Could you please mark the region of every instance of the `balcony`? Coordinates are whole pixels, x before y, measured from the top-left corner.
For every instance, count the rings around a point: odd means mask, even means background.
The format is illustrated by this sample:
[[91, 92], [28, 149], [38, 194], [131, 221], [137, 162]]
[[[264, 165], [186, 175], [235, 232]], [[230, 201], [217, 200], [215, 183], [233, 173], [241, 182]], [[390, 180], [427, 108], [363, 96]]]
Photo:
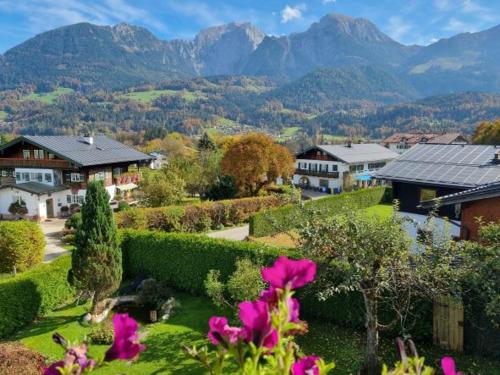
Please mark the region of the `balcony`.
[[295, 174], [307, 176], [321, 177], [324, 178], [331, 178], [338, 179], [339, 177], [339, 172], [332, 172], [318, 171], [314, 171], [306, 169], [295, 169]]
[[46, 159], [35, 159], [13, 158], [0, 158], [0, 167], [19, 168], [51, 168], [68, 169], [77, 168], [69, 164], [68, 160]]
[[132, 183], [137, 184], [140, 180], [141, 178], [140, 173], [124, 173], [122, 174], [113, 176], [113, 181], [115, 185], [124, 185]]

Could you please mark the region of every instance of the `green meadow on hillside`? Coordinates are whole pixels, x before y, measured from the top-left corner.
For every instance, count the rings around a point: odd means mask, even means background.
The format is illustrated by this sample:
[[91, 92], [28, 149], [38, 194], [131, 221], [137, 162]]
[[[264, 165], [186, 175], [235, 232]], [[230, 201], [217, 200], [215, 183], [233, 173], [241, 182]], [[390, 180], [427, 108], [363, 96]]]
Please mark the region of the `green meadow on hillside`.
[[43, 93], [32, 93], [28, 95], [23, 98], [24, 100], [28, 100], [39, 101], [45, 104], [53, 104], [57, 98], [63, 95], [73, 93], [74, 89], [61, 87], [51, 92]]

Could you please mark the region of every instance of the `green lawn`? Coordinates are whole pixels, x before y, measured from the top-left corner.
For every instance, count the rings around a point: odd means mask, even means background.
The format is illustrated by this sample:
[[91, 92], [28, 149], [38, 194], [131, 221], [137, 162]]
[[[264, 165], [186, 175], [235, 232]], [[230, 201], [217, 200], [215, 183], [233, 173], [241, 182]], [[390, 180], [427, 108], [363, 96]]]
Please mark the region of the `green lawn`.
[[[143, 326], [141, 330], [147, 349], [141, 355], [139, 360], [130, 367], [127, 363], [116, 361], [94, 373], [100, 374], [205, 374], [203, 368], [196, 362], [188, 358], [180, 349], [182, 344], [193, 345], [203, 345], [209, 342], [206, 338], [208, 318], [214, 314], [220, 314], [209, 301], [203, 298], [181, 294], [177, 297], [181, 304], [176, 313], [167, 323], [159, 323]], [[334, 374], [348, 374], [355, 373], [361, 363], [363, 354], [363, 334], [322, 322], [310, 321], [308, 334], [298, 340], [305, 353], [319, 355], [328, 360], [333, 360], [338, 364]], [[62, 350], [51, 339], [52, 334], [57, 331], [71, 341], [82, 341], [91, 328], [81, 326], [78, 322], [79, 317], [86, 311], [83, 306], [62, 309], [51, 314], [37, 323], [21, 332], [14, 338], [54, 360], [62, 357]], [[451, 353], [457, 360], [459, 369], [469, 374], [489, 374], [498, 373], [500, 363]], [[450, 353], [418, 344], [421, 355], [428, 357], [427, 363], [435, 365], [441, 356]], [[381, 343], [381, 351], [385, 362], [391, 363], [396, 360], [396, 351], [391, 341], [383, 339]], [[107, 346], [91, 345], [91, 355], [97, 357], [102, 356]]]
[[0, 120], [3, 120], [7, 118], [8, 114], [8, 113], [4, 111], [0, 111]]
[[23, 98], [25, 100], [30, 100], [39, 101], [45, 104], [53, 104], [55, 101], [59, 96], [72, 93], [74, 90], [70, 88], [65, 88], [61, 87], [51, 92], [45, 93], [33, 93]]
[[384, 204], [379, 204], [363, 209], [364, 212], [370, 215], [377, 215], [385, 217], [389, 217], [393, 212], [393, 208], [392, 205]]

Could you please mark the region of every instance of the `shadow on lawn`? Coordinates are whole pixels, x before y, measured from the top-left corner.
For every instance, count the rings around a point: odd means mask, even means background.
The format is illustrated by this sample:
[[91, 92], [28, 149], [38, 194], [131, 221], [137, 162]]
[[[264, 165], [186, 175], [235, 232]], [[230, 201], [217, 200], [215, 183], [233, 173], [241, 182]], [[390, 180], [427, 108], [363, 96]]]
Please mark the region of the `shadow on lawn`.
[[37, 322], [25, 328], [19, 333], [15, 335], [14, 340], [19, 340], [30, 337], [34, 336], [38, 336], [50, 332], [55, 331], [63, 325], [73, 322], [78, 321], [79, 317], [74, 315], [72, 316], [66, 316], [48, 317], [44, 318]]
[[[156, 363], [161, 366], [155, 371], [151, 373], [152, 375], [167, 372], [177, 374], [205, 374], [206, 371], [202, 365], [193, 360], [186, 354], [182, 350], [182, 343], [190, 345], [196, 344], [200, 346], [204, 344], [204, 340], [200, 340], [200, 334], [193, 332], [183, 332], [185, 333], [165, 334], [165, 333], [148, 336], [146, 343], [147, 347], [140, 357], [140, 362], [147, 362]], [[164, 363], [162, 367], [160, 361]]]

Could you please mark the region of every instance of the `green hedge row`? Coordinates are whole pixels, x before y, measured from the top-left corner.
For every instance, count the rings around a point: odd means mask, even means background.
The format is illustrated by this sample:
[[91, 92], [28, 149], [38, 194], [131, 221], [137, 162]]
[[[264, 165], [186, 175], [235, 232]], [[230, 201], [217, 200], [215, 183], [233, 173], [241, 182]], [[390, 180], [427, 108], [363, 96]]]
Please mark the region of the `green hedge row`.
[[42, 316], [69, 300], [74, 294], [73, 290], [67, 282], [67, 274], [71, 264], [71, 256], [62, 256], [51, 263], [41, 265], [29, 271], [7, 279], [0, 280], [0, 338], [7, 338], [20, 328], [32, 322], [38, 317]]
[[[375, 188], [363, 189], [348, 193], [344, 193], [316, 200], [307, 201], [303, 204], [309, 209], [317, 210], [326, 214], [341, 210], [348, 202], [355, 208], [366, 208], [381, 203], [391, 202], [392, 198], [392, 189], [387, 187], [377, 187]], [[301, 217], [301, 209], [298, 205], [294, 204], [254, 214], [250, 219], [250, 235], [256, 237], [260, 237], [273, 235], [283, 230], [287, 230], [295, 228], [300, 223]]]
[[206, 231], [210, 229], [216, 229], [226, 226], [236, 225], [248, 221], [251, 215], [262, 210], [280, 207], [290, 202], [289, 196], [274, 194], [267, 196], [209, 202], [184, 206], [171, 206], [155, 208], [138, 208], [126, 210], [116, 214], [116, 221], [119, 228], [128, 229], [137, 229], [160, 230], [168, 232], [189, 232], [193, 233]]
[[[124, 274], [131, 279], [137, 275], [150, 276], [167, 282], [176, 289], [200, 295], [205, 294], [204, 282], [210, 269], [216, 269], [220, 271], [221, 278], [224, 282], [236, 270], [235, 261], [240, 258], [247, 258], [258, 261], [265, 265], [270, 265], [285, 250], [265, 246], [256, 243], [222, 240], [194, 234], [162, 233], [147, 231], [126, 230], [121, 232]], [[300, 290], [299, 297], [301, 301], [301, 308], [305, 317], [317, 318], [322, 319], [344, 326], [360, 329], [364, 326], [364, 313], [363, 300], [361, 294], [357, 292], [340, 294], [325, 301], [319, 303], [317, 293], [321, 288], [321, 283], [316, 283]], [[421, 324], [415, 331], [418, 337], [428, 336], [431, 332], [432, 317], [422, 320]], [[339, 273], [326, 265], [319, 265], [318, 272], [318, 279], [339, 277]], [[422, 305], [423, 313], [429, 314], [429, 306]], [[298, 257], [298, 253], [287, 251], [287, 256]], [[387, 313], [381, 315], [387, 317]], [[383, 320], [388, 322], [389, 318]]]

